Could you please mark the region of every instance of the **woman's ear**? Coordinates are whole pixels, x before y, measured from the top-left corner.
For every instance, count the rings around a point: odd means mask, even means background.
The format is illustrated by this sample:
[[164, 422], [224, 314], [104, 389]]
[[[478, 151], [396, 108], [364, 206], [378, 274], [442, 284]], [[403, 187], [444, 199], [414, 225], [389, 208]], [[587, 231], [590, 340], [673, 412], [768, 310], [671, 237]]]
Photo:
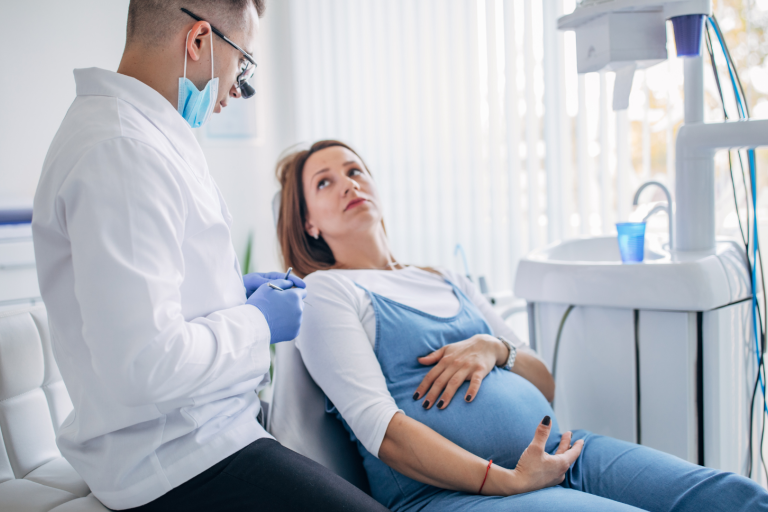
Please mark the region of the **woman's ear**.
[[314, 226], [310, 221], [311, 220], [306, 220], [305, 223], [304, 229], [307, 234], [315, 239], [319, 239], [319, 229]]

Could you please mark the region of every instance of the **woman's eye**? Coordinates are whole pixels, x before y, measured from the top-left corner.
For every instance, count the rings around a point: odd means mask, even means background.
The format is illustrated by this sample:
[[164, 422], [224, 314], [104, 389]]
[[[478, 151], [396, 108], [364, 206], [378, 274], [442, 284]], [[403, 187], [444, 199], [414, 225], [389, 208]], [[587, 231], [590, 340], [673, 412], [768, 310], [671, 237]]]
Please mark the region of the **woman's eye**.
[[362, 171], [358, 169], [354, 169], [354, 168], [349, 171], [349, 175], [350, 177], [352, 176], [361, 175], [362, 173]]
[[328, 179], [324, 179], [320, 181], [317, 186], [318, 190], [322, 189], [329, 185], [330, 183]]

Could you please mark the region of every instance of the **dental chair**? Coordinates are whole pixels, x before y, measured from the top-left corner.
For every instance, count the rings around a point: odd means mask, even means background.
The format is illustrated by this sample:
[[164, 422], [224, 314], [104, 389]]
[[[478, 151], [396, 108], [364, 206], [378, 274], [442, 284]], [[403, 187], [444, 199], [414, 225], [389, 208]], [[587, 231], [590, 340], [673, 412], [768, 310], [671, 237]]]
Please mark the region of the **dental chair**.
[[72, 409], [72, 404], [54, 359], [51, 348], [46, 310], [42, 305], [34, 308], [0, 313], [0, 512], [104, 512], [108, 510], [91, 494], [87, 485], [60, 453], [55, 442], [55, 432]]
[[270, 408], [268, 430], [282, 445], [319, 463], [370, 495], [370, 490], [366, 474], [356, 445], [351, 441], [350, 436], [335, 416], [325, 412], [325, 396], [312, 379], [305, 367], [294, 341], [276, 343], [272, 404]]
[[[370, 489], [365, 471], [356, 445], [336, 417], [325, 412], [325, 396], [312, 379], [305, 367], [294, 341], [275, 344], [275, 351], [273, 391], [268, 420], [268, 430], [282, 445], [319, 463], [345, 479], [370, 495]], [[273, 220], [277, 227], [282, 192], [278, 191], [273, 197], [272, 206]]]

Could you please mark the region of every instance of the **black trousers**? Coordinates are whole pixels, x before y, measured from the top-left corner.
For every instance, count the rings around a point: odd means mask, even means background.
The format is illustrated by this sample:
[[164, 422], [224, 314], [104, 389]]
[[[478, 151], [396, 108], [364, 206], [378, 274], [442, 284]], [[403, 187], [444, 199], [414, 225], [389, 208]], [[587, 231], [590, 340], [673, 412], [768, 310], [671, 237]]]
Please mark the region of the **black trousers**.
[[263, 438], [256, 441], [190, 480], [150, 503], [129, 510], [139, 512], [222, 512], [323, 511], [363, 511], [384, 512], [388, 510], [362, 491], [323, 466], [303, 456], [284, 447], [272, 439]]

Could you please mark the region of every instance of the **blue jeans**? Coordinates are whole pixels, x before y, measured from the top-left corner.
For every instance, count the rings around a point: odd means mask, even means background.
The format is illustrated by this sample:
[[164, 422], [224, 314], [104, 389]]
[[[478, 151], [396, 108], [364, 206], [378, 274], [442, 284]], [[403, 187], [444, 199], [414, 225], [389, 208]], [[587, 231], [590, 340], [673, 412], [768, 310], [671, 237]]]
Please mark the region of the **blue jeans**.
[[[560, 485], [525, 494], [506, 497], [477, 496], [458, 492], [444, 491], [431, 496], [430, 500], [402, 510], [436, 511], [465, 511], [588, 512], [672, 511], [679, 512], [708, 512], [754, 510], [768, 510], [768, 493], [753, 481], [737, 475], [695, 465], [670, 455], [645, 447], [582, 431], [574, 431], [574, 439], [585, 439], [584, 450], [577, 461], [567, 473], [565, 481]], [[548, 448], [553, 452], [559, 440], [559, 436], [549, 439]]]

